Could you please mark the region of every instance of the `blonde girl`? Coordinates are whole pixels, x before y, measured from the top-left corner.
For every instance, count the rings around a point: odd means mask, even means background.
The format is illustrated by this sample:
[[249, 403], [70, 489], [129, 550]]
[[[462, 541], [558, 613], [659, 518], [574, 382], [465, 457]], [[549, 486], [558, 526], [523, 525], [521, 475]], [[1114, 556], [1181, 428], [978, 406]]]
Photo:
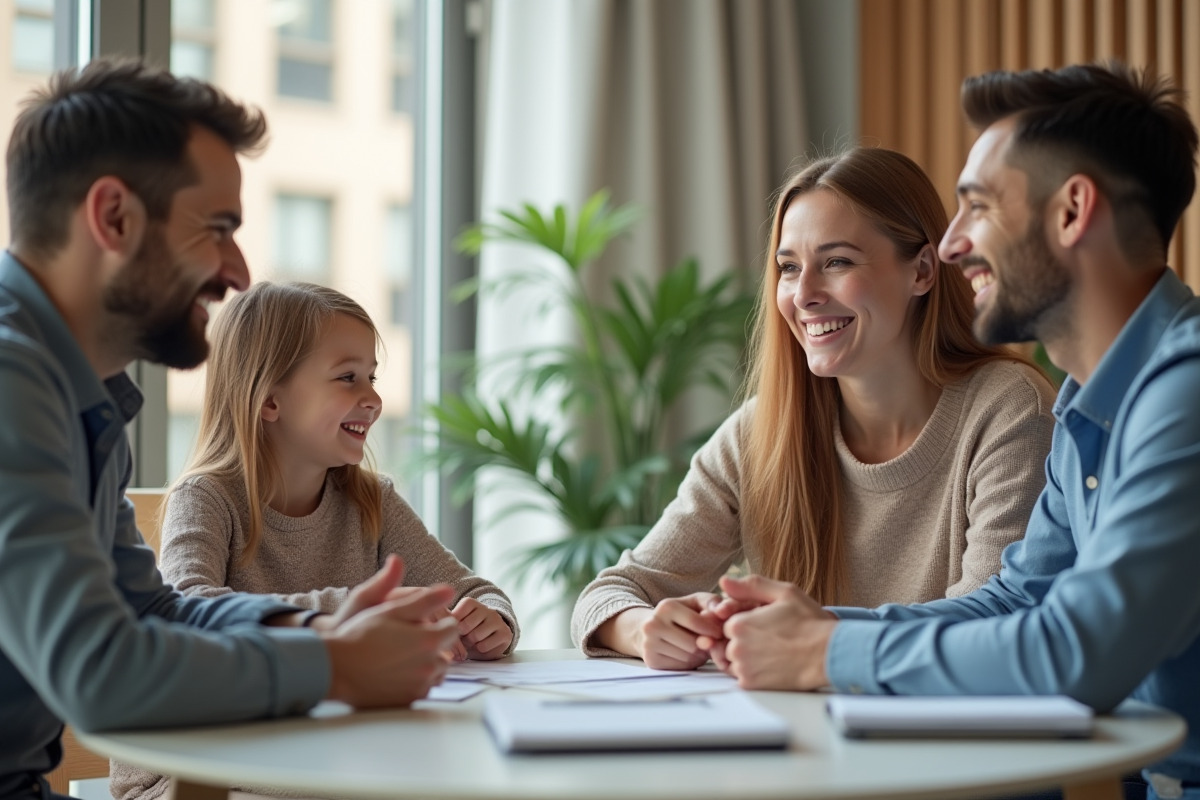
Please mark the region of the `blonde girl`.
[[968, 593], [999, 570], [1002, 548], [1021, 536], [1044, 480], [1042, 466], [1051, 441], [1053, 389], [1037, 368], [1009, 352], [980, 345], [972, 335], [972, 292], [957, 268], [941, 263], [935, 251], [948, 222], [942, 200], [921, 168], [900, 153], [878, 148], [857, 148], [809, 165], [784, 186], [777, 200], [754, 335], [748, 393], [753, 395], [698, 452], [675, 500], [642, 543], [586, 588], [575, 607], [571, 634], [588, 655], [635, 655], [657, 668], [692, 669], [710, 657], [698, 638], [722, 639], [719, 621], [707, 612], [719, 577], [735, 562], [745, 561], [750, 571], [794, 583], [820, 602], [870, 607], [887, 602], [911, 603]]
[[[164, 578], [185, 594], [213, 597], [233, 592], [267, 593], [317, 614], [335, 612], [354, 587], [377, 572], [391, 553], [400, 556], [406, 568], [405, 588], [447, 583], [456, 593], [450, 613], [458, 620], [460, 639], [455, 658], [494, 659], [511, 653], [519, 633], [510, 600], [493, 584], [473, 574], [434, 538], [388, 479], [363, 466], [367, 434], [381, 413], [381, 398], [374, 388], [378, 334], [370, 318], [357, 303], [335, 290], [311, 284], [260, 282], [231, 300], [215, 320], [197, 448], [185, 473], [171, 488], [163, 515], [161, 565]], [[164, 794], [166, 780], [115, 763], [110, 786], [116, 798], [153, 798]]]

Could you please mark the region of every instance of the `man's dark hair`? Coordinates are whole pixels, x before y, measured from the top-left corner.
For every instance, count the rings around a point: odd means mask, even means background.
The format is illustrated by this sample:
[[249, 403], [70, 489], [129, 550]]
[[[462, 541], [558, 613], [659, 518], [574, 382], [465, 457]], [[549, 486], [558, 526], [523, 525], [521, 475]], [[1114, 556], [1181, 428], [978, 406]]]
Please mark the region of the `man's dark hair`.
[[1147, 245], [1164, 254], [1179, 219], [1195, 194], [1197, 130], [1182, 104], [1182, 92], [1154, 75], [1111, 61], [1102, 64], [1074, 65], [1055, 70], [999, 71], [968, 78], [962, 86], [962, 103], [969, 122], [980, 130], [1015, 114], [1017, 120], [1007, 160], [1030, 175], [1031, 203], [1040, 203], [1071, 174], [1082, 173], [1094, 179], [1115, 208], [1118, 239], [1128, 256], [1145, 258]]
[[69, 69], [54, 74], [48, 85], [24, 102], [7, 149], [7, 188], [12, 242], [23, 250], [47, 257], [67, 243], [69, 215], [84, 199], [94, 181], [109, 174], [122, 180], [142, 200], [152, 221], [166, 220], [174, 193], [197, 180], [195, 167], [186, 156], [187, 145], [195, 126], [203, 126], [217, 135], [237, 153], [253, 152], [265, 144], [267, 125], [260, 111], [236, 103], [220, 90], [202, 81], [175, 77], [168, 72], [131, 59], [96, 59], [79, 70]]

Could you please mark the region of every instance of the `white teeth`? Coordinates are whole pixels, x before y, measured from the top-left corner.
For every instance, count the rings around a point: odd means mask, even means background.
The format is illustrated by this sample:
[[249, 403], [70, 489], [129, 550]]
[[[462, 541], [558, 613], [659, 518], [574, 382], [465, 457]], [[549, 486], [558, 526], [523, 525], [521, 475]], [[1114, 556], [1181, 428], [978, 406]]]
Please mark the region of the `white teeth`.
[[806, 323], [805, 325], [808, 335], [816, 337], [832, 331], [843, 329], [851, 320], [843, 318], [836, 321], [827, 321], [823, 323]]
[[359, 424], [344, 424], [343, 427], [348, 430], [355, 433], [361, 435], [365, 434], [367, 429], [365, 425]]
[[972, 277], [971, 282], [972, 290], [977, 293], [995, 282], [995, 276], [988, 271], [983, 273], [979, 273]]

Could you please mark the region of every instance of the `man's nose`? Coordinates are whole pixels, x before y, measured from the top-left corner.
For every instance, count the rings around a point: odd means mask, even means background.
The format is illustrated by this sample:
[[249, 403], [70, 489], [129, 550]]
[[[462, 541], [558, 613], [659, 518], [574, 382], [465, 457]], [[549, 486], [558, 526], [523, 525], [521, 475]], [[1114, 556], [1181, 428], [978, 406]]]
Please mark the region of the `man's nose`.
[[962, 216], [960, 212], [954, 217], [942, 238], [938, 248], [939, 257], [943, 262], [954, 263], [968, 254], [971, 248], [970, 241], [963, 231]]
[[248, 266], [240, 247], [231, 240], [225, 245], [222, 257], [222, 265], [221, 276], [226, 284], [238, 292], [243, 291], [249, 287], [251, 281]]

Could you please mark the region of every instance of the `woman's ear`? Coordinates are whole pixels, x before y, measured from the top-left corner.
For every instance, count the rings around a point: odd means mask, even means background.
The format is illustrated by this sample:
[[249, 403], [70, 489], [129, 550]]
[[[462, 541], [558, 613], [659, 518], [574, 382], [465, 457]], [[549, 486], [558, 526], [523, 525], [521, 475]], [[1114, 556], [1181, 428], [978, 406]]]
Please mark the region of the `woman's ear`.
[[260, 413], [261, 419], [265, 422], [273, 422], [278, 420], [280, 411], [276, 398], [274, 394], [269, 394], [262, 406]]
[[934, 245], [927, 243], [918, 254], [916, 261], [916, 271], [913, 289], [913, 296], [922, 296], [928, 293], [932, 288], [936, 279], [938, 261], [934, 249]]

